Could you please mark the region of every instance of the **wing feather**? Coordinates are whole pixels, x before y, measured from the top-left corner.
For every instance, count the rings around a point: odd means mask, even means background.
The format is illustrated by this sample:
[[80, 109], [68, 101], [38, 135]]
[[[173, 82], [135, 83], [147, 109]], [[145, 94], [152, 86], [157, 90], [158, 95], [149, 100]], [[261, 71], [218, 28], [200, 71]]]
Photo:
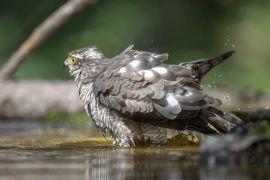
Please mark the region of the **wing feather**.
[[[138, 114], [145, 121], [156, 119], [163, 121], [177, 119], [182, 111], [189, 110], [189, 109], [196, 110], [200, 109], [208, 105], [208, 104], [203, 93], [194, 87], [188, 87], [187, 85], [197, 83], [190, 75], [193, 73], [188, 69], [184, 69], [183, 67], [163, 64], [163, 62], [168, 59], [168, 54], [155, 54], [147, 52], [132, 50], [131, 46], [122, 53], [114, 58], [107, 68], [104, 73], [97, 77], [94, 82], [95, 95], [99, 98], [100, 103], [109, 108], [135, 119]], [[183, 72], [179, 74], [178, 70], [183, 70]]]

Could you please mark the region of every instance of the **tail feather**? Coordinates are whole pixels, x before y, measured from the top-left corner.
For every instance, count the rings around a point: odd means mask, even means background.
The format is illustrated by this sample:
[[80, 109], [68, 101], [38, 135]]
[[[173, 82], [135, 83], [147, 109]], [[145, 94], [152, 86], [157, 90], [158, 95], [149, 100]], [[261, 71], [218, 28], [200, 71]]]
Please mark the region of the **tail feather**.
[[197, 118], [193, 118], [195, 119], [190, 119], [188, 122], [188, 124], [187, 129], [190, 130], [199, 132], [205, 134], [209, 135], [214, 134], [219, 134], [219, 131], [211, 126], [210, 127], [208, 123], [205, 119]]
[[181, 66], [185, 66], [190, 69], [192, 70], [192, 75], [196, 78], [200, 80], [203, 76], [213, 68], [231, 56], [235, 51], [229, 51], [227, 52], [215, 57], [207, 59], [202, 59], [185, 63], [180, 64]]
[[197, 131], [206, 134], [215, 134], [224, 133], [222, 134], [228, 133], [238, 124], [236, 119], [234, 118], [228, 114], [220, 110], [213, 107], [209, 107], [207, 108], [202, 110], [200, 116], [197, 118], [191, 119], [188, 123], [188, 129]]

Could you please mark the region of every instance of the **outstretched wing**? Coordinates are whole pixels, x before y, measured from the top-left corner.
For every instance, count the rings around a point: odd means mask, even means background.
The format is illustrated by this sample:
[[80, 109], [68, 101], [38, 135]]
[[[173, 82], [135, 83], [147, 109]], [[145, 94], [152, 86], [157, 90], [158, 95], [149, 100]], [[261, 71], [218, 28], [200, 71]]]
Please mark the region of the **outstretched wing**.
[[144, 121], [148, 121], [148, 119], [156, 119], [164, 121], [176, 119], [183, 110], [198, 110], [208, 105], [204, 95], [200, 90], [196, 89], [196, 80], [191, 77], [193, 71], [177, 65], [166, 65], [161, 62], [167, 60], [168, 56], [167, 54], [155, 54], [147, 52], [131, 50], [131, 48], [129, 48], [115, 58], [103, 73], [95, 79], [93, 87], [95, 95], [99, 98], [100, 103], [107, 107], [132, 118], [138, 115], [143, 118]]

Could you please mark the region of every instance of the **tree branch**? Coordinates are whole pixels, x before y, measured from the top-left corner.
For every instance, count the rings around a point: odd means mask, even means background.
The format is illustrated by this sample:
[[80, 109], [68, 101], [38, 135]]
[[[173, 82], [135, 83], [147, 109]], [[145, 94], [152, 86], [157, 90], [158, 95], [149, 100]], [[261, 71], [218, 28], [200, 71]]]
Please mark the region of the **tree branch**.
[[95, 3], [95, 0], [69, 0], [63, 5], [55, 11], [38, 26], [33, 32], [24, 42], [11, 56], [3, 67], [0, 72], [0, 79], [2, 80], [6, 80], [10, 78], [14, 73], [23, 61], [26, 56], [35, 48], [39, 45], [51, 34], [64, 23], [73, 15], [81, 10], [82, 8], [91, 3]]

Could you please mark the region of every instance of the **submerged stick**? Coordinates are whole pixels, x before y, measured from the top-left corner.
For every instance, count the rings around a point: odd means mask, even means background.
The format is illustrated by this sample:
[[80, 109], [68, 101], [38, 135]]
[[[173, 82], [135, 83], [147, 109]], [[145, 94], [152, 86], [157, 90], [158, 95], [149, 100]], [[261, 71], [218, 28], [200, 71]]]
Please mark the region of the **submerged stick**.
[[11, 78], [11, 77], [23, 61], [26, 56], [35, 48], [39, 45], [51, 34], [64, 23], [73, 15], [81, 10], [82, 8], [91, 3], [95, 3], [95, 0], [69, 0], [63, 5], [55, 11], [38, 26], [36, 28], [33, 32], [24, 42], [11, 56], [3, 67], [0, 72], [0, 79], [2, 80], [6, 80]]

